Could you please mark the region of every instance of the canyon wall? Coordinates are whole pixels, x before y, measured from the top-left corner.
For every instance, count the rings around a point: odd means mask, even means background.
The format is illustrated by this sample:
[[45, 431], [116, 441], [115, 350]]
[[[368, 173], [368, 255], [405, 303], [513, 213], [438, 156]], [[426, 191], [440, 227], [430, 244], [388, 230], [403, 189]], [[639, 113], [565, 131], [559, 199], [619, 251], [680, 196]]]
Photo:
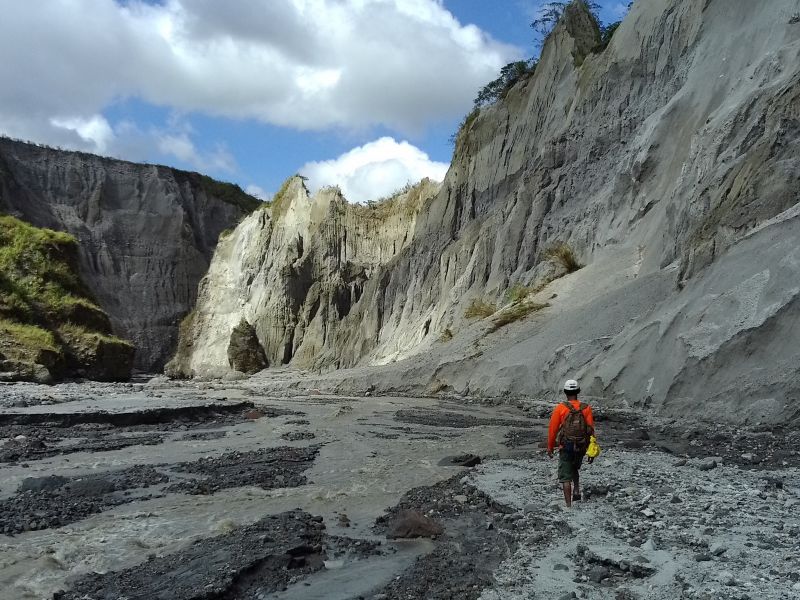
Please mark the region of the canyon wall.
[[36, 226], [70, 233], [78, 239], [80, 275], [101, 308], [109, 315], [114, 333], [131, 342], [136, 349], [135, 366], [149, 372], [160, 369], [174, 352], [181, 318], [194, 306], [198, 282], [206, 272], [221, 231], [234, 226], [260, 203], [234, 185], [221, 183], [201, 175], [160, 166], [138, 164], [81, 153], [63, 151], [0, 138], [0, 211], [22, 219]]
[[[325, 188], [311, 197], [301, 177], [294, 176], [285, 183], [270, 207], [254, 212], [229, 235], [221, 240], [208, 274], [201, 283], [197, 310], [184, 322], [178, 355], [167, 367], [168, 375], [181, 376], [226, 374], [233, 367], [229, 349], [233, 330], [243, 322], [253, 328], [269, 365], [298, 364], [310, 366], [338, 335], [341, 323], [361, 328], [365, 337], [380, 329], [382, 316], [378, 311], [356, 326], [347, 319], [353, 307], [358, 306], [366, 286], [383, 268], [394, 263], [411, 242], [418, 215], [439, 189], [439, 185], [427, 179], [385, 201], [368, 206], [348, 204], [336, 188]], [[253, 347], [249, 350], [258, 354], [261, 348]]]
[[[232, 329], [244, 320], [253, 324], [272, 365], [287, 363], [316, 372], [349, 367], [336, 377], [349, 385], [414, 393], [429, 389], [498, 396], [551, 394], [567, 375], [581, 377], [587, 395], [607, 405], [645, 406], [681, 415], [689, 408], [710, 418], [741, 420], [800, 419], [796, 398], [800, 392], [792, 330], [798, 314], [800, 258], [796, 247], [800, 182], [800, 11], [797, 0], [774, 0], [768, 8], [748, 0], [638, 0], [606, 48], [601, 47], [597, 25], [581, 3], [571, 5], [545, 45], [535, 73], [516, 84], [503, 99], [468, 119], [457, 137], [452, 164], [441, 189], [409, 220], [407, 238], [389, 259], [370, 263], [342, 310], [314, 311], [319, 290], [349, 279], [338, 271], [304, 271], [312, 245], [305, 241], [289, 252], [286, 240], [273, 232], [297, 227], [289, 215], [250, 217], [214, 257], [211, 272], [248, 270], [262, 279], [258, 295], [240, 282], [223, 293], [237, 300], [215, 315], [221, 287], [232, 285], [231, 278], [207, 278], [201, 287], [198, 311], [204, 324], [186, 328], [180, 372], [185, 375], [213, 376], [232, 371], [226, 351]], [[298, 326], [277, 314], [294, 304], [311, 307], [297, 323], [317, 320], [313, 342], [296, 344]], [[584, 267], [570, 274], [550, 251], [560, 243]], [[341, 228], [341, 218], [323, 209], [316, 229]], [[468, 306], [478, 300], [493, 310], [484, 319], [468, 319]], [[326, 249], [352, 235], [347, 226], [325, 245]]]

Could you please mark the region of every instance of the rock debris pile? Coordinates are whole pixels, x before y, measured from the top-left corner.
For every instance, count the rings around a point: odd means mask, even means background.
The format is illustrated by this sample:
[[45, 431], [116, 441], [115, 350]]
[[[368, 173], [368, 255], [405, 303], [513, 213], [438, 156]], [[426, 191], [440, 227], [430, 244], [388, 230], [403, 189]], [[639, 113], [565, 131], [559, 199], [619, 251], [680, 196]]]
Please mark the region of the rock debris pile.
[[518, 510], [517, 526], [518, 551], [497, 570], [497, 585], [483, 594], [483, 600], [512, 600], [535, 597], [617, 598], [775, 599], [800, 596], [800, 556], [798, 552], [800, 489], [797, 467], [763, 472], [729, 465], [720, 458], [677, 460], [661, 452], [610, 450], [584, 471], [584, 500], [567, 511], [554, 480], [555, 461], [543, 459], [497, 461], [479, 466], [470, 480], [482, 491]]

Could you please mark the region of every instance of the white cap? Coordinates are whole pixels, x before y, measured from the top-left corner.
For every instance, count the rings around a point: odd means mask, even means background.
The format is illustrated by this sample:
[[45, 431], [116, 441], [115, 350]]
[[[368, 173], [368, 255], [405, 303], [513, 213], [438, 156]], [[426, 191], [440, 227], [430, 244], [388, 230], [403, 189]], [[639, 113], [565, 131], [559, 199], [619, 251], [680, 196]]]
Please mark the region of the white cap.
[[570, 379], [565, 382], [564, 387], [564, 391], [578, 391], [579, 389], [579, 385], [577, 381], [572, 379]]

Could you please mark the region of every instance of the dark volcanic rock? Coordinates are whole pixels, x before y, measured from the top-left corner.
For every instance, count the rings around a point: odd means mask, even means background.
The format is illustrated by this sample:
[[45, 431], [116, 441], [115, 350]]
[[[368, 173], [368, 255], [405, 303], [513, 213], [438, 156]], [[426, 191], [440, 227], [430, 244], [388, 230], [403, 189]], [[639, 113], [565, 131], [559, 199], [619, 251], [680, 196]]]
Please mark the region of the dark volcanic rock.
[[254, 374], [268, 367], [268, 361], [264, 350], [258, 339], [256, 332], [252, 325], [243, 319], [232, 331], [227, 352], [229, 364], [234, 370], [247, 374]]
[[115, 333], [133, 343], [137, 350], [135, 366], [149, 372], [162, 366], [174, 351], [180, 319], [194, 306], [199, 281], [206, 271], [220, 234], [258, 206], [259, 202], [234, 185], [221, 183], [201, 175], [160, 166], [137, 164], [76, 152], [67, 152], [0, 138], [0, 211], [16, 216], [34, 225], [71, 233], [79, 240], [79, 272], [103, 310], [108, 313]]
[[247, 486], [255, 486], [267, 489], [286, 487], [296, 487], [307, 483], [303, 472], [311, 466], [318, 452], [318, 447], [293, 448], [289, 447], [261, 449], [249, 452], [233, 452], [218, 457], [201, 459], [197, 461], [178, 464], [173, 468], [177, 471], [200, 475], [202, 479], [184, 481], [170, 486], [167, 491], [194, 494], [212, 494], [222, 489]]
[[70, 591], [55, 593], [54, 600], [117, 600], [121, 598], [156, 600], [209, 600], [213, 598], [234, 598], [244, 600], [261, 598], [323, 568], [324, 524], [310, 515], [298, 510], [267, 517], [255, 523], [215, 538], [200, 540], [180, 552], [154, 558], [129, 569], [103, 574], [91, 574], [77, 581]]
[[303, 431], [292, 431], [282, 434], [281, 437], [282, 439], [288, 441], [297, 441], [307, 439], [313, 439], [317, 436], [313, 432]]
[[[414, 488], [404, 495], [400, 503], [377, 520], [375, 530], [386, 532], [388, 526], [407, 510], [427, 517], [442, 525], [443, 532], [434, 539], [434, 551], [414, 561], [413, 565], [374, 595], [389, 600], [403, 600], [414, 598], [473, 600], [480, 596], [482, 589], [492, 584], [495, 570], [499, 564], [515, 551], [516, 543], [513, 535], [504, 527], [503, 518], [508, 509], [474, 488], [461, 482], [459, 475], [430, 487]], [[454, 500], [454, 496], [465, 496], [468, 500], [463, 503]]]
[[467, 453], [467, 454], [446, 457], [439, 461], [439, 466], [452, 466], [473, 467], [481, 463], [481, 458], [476, 455]]
[[539, 443], [546, 439], [546, 435], [542, 431], [530, 429], [511, 429], [506, 433], [504, 445], [512, 448], [520, 446], [531, 445]]
[[137, 466], [120, 471], [69, 478], [55, 476], [26, 479], [16, 494], [0, 502], [0, 533], [12, 534], [67, 525], [116, 506], [134, 501], [136, 497], [130, 494], [129, 490], [149, 487], [168, 481], [168, 477], [149, 466]]
[[[136, 445], [154, 445], [162, 443], [169, 432], [190, 429], [217, 427], [243, 422], [246, 418], [246, 412], [254, 405], [248, 401], [228, 404], [147, 409], [138, 411], [111, 413], [104, 412], [62, 413], [5, 413], [0, 416], [0, 438], [10, 438], [0, 449], [0, 463], [24, 460], [32, 460], [78, 452], [109, 451]], [[211, 431], [185, 435], [182, 439], [211, 439], [225, 436], [225, 431]], [[265, 408], [261, 414], [273, 417], [290, 412], [279, 409]]]

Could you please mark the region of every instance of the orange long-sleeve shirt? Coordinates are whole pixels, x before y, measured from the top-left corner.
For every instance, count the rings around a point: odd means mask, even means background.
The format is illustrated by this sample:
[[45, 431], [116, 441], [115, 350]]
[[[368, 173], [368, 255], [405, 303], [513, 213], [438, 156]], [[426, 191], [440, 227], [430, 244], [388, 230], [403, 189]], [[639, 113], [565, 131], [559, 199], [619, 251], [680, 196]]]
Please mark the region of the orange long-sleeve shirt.
[[[550, 421], [548, 433], [548, 451], [552, 451], [555, 447], [557, 434], [566, 417], [569, 413], [569, 409], [560, 401], [554, 409]], [[587, 405], [583, 411], [584, 417], [590, 428], [594, 429], [594, 421], [591, 407]], [[580, 408], [580, 400], [572, 400], [571, 403], [576, 410]]]

